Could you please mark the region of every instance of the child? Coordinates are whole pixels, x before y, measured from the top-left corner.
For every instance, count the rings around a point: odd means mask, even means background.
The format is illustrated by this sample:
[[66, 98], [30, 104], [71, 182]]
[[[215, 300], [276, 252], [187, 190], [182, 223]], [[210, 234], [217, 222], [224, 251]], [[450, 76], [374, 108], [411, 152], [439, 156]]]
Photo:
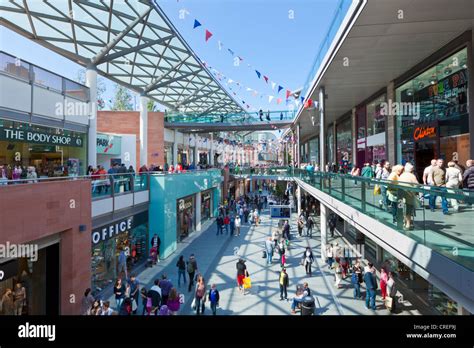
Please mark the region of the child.
[[216, 287], [216, 284], [212, 284], [211, 288], [209, 292], [209, 297], [210, 305], [213, 315], [216, 315], [217, 308], [219, 305], [219, 293]]

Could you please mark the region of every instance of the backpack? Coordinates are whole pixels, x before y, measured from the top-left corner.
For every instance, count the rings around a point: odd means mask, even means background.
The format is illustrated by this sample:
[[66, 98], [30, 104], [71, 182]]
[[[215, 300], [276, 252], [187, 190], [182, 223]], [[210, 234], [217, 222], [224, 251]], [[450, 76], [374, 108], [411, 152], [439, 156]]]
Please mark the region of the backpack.
[[187, 268], [187, 272], [189, 273], [193, 273], [195, 271], [194, 264], [193, 262], [188, 262]]

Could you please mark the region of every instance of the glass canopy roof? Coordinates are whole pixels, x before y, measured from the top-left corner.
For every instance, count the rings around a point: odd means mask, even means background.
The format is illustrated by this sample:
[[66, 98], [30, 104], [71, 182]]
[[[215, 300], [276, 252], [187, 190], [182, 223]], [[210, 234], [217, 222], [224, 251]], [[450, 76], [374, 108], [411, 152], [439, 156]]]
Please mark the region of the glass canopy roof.
[[95, 1], [77, 0], [12, 0], [0, 2], [1, 24], [10, 29], [84, 66], [96, 66], [100, 74], [132, 90], [149, 97], [168, 108], [181, 113], [202, 115], [244, 112], [243, 108], [236, 102], [203, 64], [177, 31], [155, 0], [100, 0]]

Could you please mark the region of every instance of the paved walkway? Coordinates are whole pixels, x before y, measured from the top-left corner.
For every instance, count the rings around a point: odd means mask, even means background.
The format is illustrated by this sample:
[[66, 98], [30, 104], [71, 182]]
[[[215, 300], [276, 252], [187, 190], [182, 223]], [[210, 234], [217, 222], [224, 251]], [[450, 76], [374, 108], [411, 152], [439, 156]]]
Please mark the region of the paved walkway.
[[[209, 289], [212, 283], [216, 284], [221, 297], [218, 315], [290, 315], [291, 301], [280, 301], [278, 276], [281, 267], [276, 259], [271, 266], [266, 265], [266, 259], [261, 258], [265, 240], [278, 225], [278, 221], [269, 217], [267, 209], [262, 213], [260, 226], [243, 226], [239, 237], [224, 235], [216, 236], [216, 225], [213, 221], [204, 224], [202, 232], [193, 234], [186, 240], [178, 245], [178, 250], [166, 260], [162, 260], [157, 266], [147, 269], [138, 275], [138, 279], [149, 289], [155, 279], [166, 273], [176, 287], [177, 283], [177, 272], [176, 263], [179, 256], [184, 254], [187, 259], [192, 252], [196, 255], [199, 270], [204, 276]], [[297, 284], [301, 284], [306, 281], [316, 299], [316, 315], [388, 315], [388, 311], [384, 309], [380, 296], [376, 296], [378, 310], [374, 312], [365, 308], [365, 301], [353, 299], [353, 293], [349, 277], [341, 282], [343, 289], [335, 289], [333, 271], [325, 264], [321, 263], [319, 232], [316, 225], [312, 238], [296, 236], [296, 214], [292, 215], [292, 239], [287, 255], [287, 268], [290, 284], [288, 291], [289, 300], [294, 296]], [[238, 291], [236, 281], [236, 263], [239, 257], [245, 258], [252, 281], [252, 288], [245, 296]], [[306, 246], [312, 247], [315, 260], [312, 277], [307, 276], [304, 268], [299, 263]], [[182, 283], [178, 290], [185, 295], [185, 302], [179, 311], [179, 315], [194, 315], [191, 305], [193, 292], [189, 293]], [[397, 312], [410, 315], [421, 314], [406, 300]], [[206, 316], [211, 313], [207, 302], [206, 307]], [[339, 244], [343, 245], [343, 240], [339, 238]], [[141, 313], [141, 303], [139, 303], [139, 313]], [[115, 304], [112, 296], [109, 301]]]

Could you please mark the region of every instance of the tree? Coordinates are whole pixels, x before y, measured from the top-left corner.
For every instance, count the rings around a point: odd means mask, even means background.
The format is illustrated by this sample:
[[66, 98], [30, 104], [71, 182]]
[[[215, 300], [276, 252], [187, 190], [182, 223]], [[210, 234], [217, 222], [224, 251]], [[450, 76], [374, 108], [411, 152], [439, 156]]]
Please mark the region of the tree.
[[150, 99], [147, 104], [147, 110], [150, 111], [156, 111], [156, 106], [154, 100], [152, 100]]
[[135, 108], [133, 108], [132, 97], [131, 92], [126, 88], [118, 84], [115, 84], [115, 93], [111, 109], [113, 111], [131, 111]]
[[[98, 110], [101, 110], [105, 108], [105, 100], [104, 102], [103, 96], [106, 90], [106, 84], [104, 78], [98, 76], [97, 81], [97, 102]], [[84, 85], [86, 84], [86, 73], [85, 69], [79, 69], [77, 72], [75, 80], [77, 82]]]

